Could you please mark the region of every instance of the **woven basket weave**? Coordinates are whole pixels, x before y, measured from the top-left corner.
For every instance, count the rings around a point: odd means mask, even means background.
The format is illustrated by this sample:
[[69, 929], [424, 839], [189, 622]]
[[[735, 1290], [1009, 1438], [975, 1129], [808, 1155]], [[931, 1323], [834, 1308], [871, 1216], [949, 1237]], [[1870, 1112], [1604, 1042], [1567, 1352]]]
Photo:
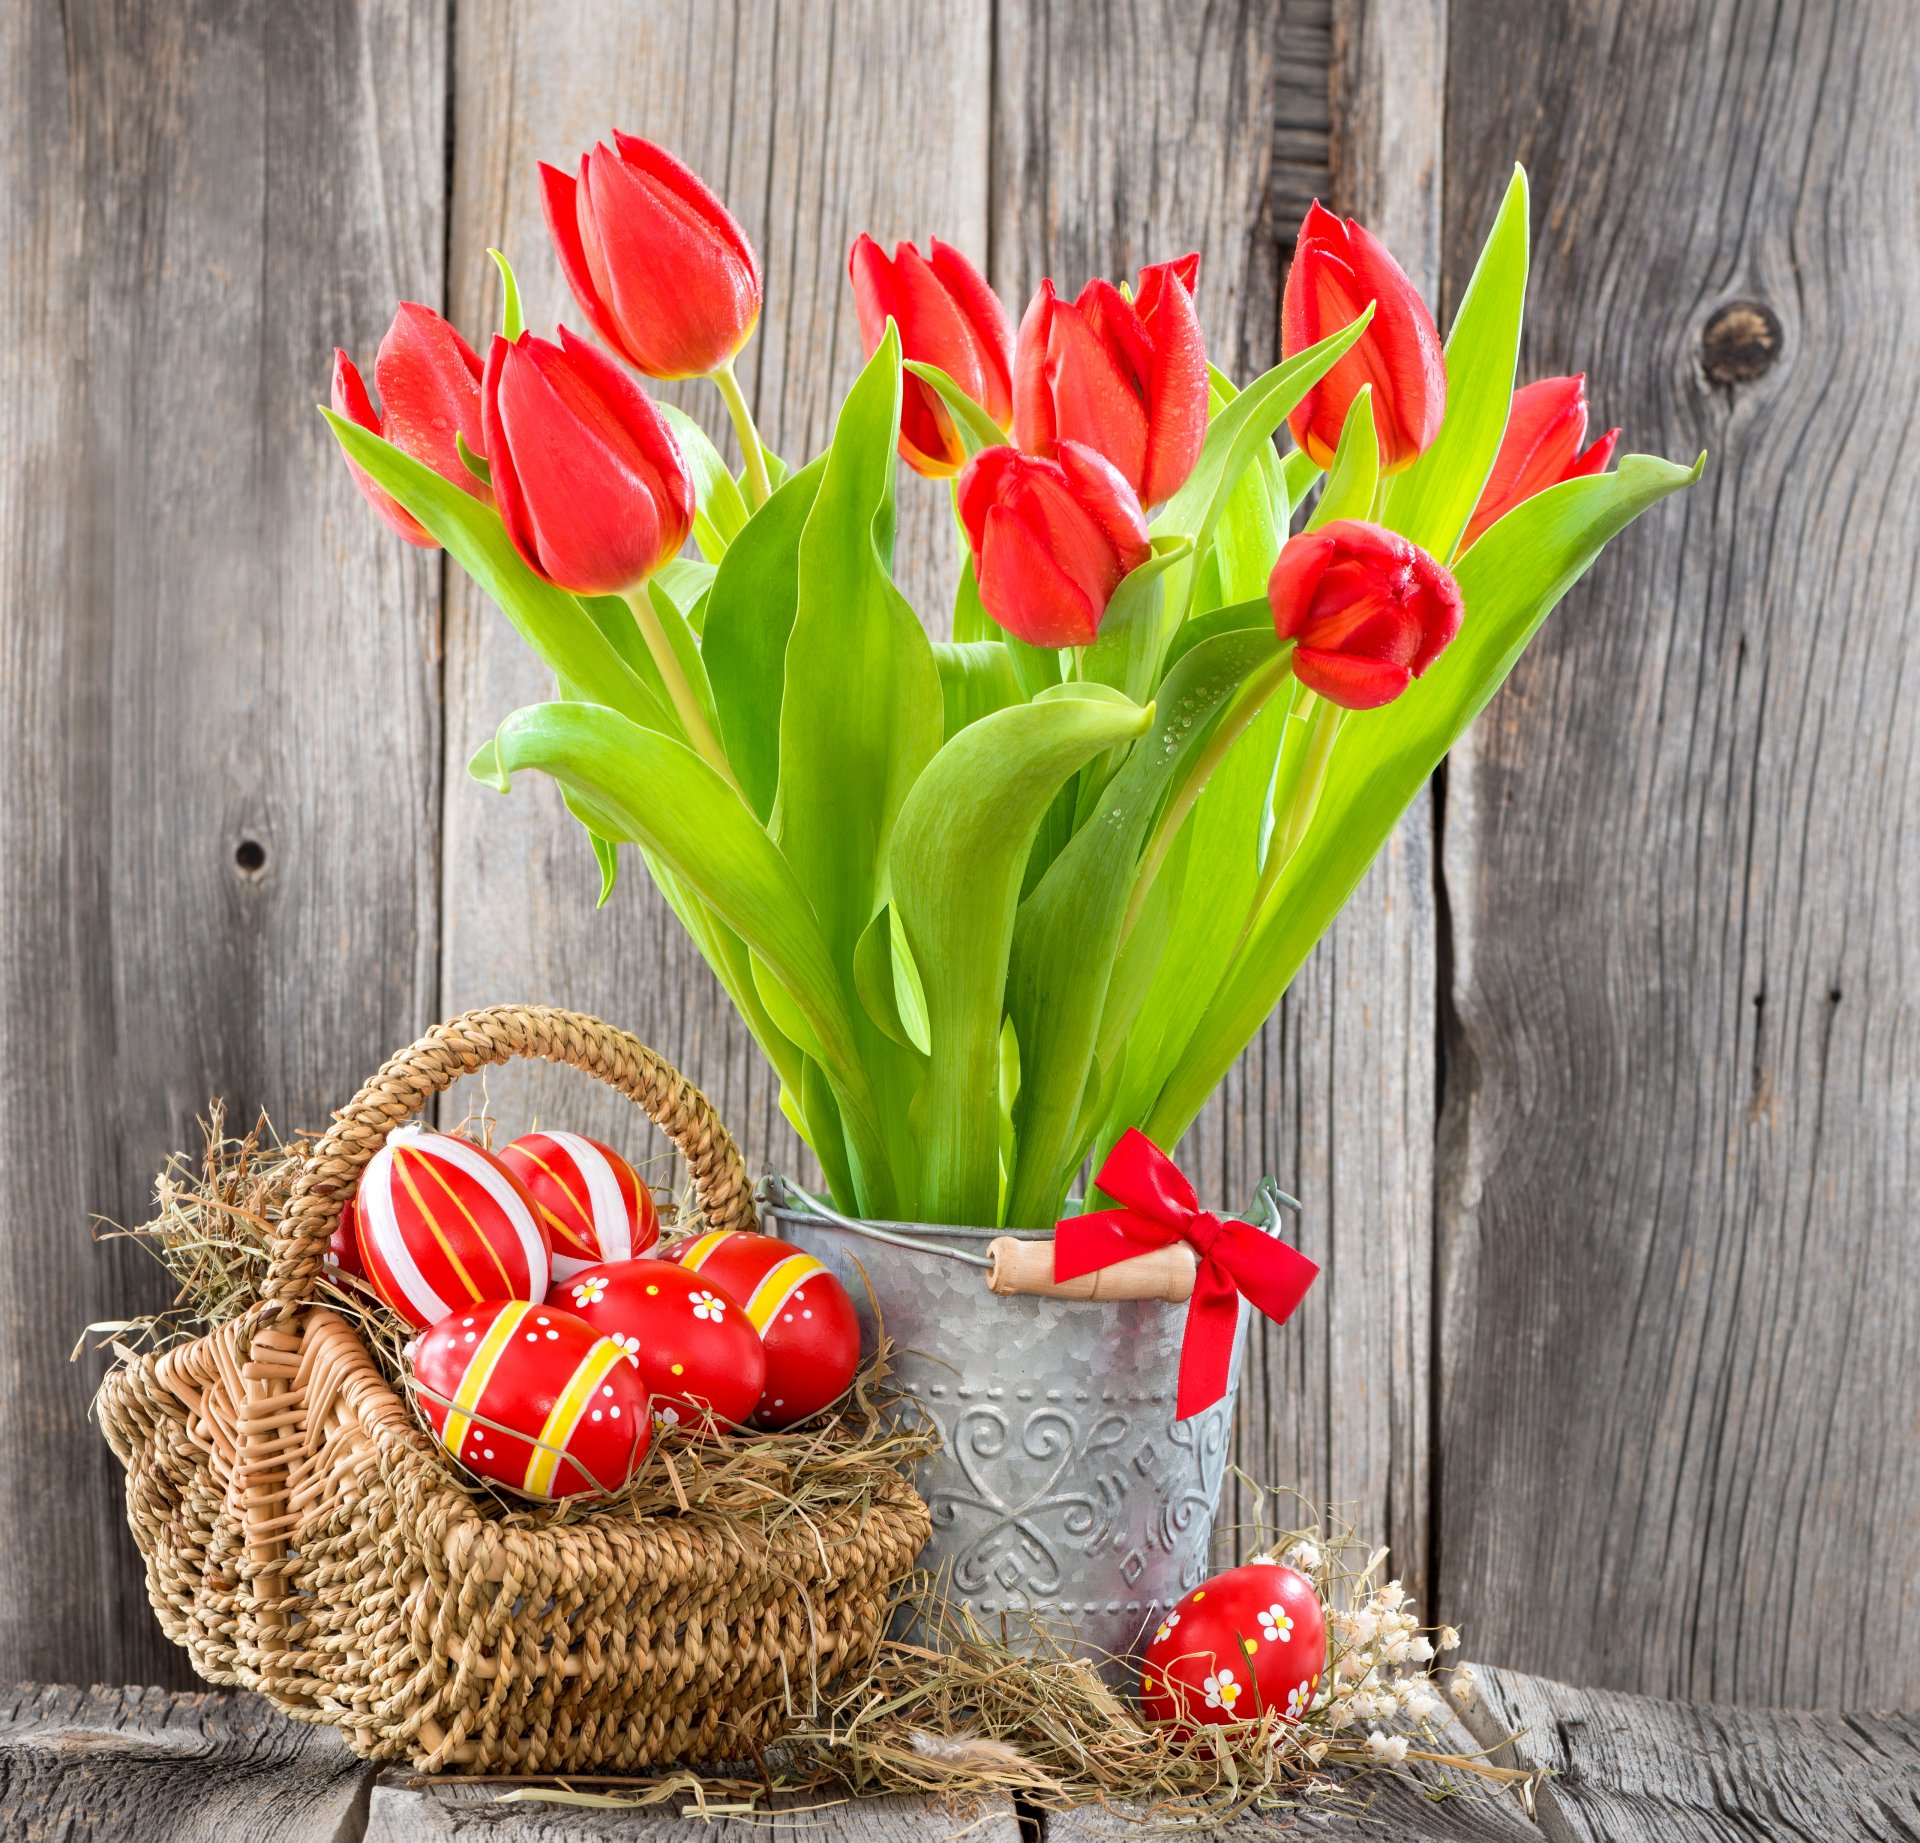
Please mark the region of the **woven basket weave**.
[[436, 1770], [557, 1772], [743, 1757], [777, 1736], [787, 1712], [877, 1643], [890, 1588], [908, 1572], [930, 1529], [927, 1509], [899, 1474], [878, 1464], [864, 1502], [766, 1525], [709, 1512], [644, 1517], [615, 1504], [565, 1521], [503, 1517], [471, 1495], [448, 1457], [395, 1394], [346, 1320], [311, 1300], [328, 1240], [363, 1168], [390, 1132], [463, 1074], [522, 1055], [571, 1065], [619, 1089], [652, 1118], [684, 1155], [707, 1228], [758, 1229], [739, 1152], [703, 1095], [633, 1037], [586, 1016], [545, 1008], [495, 1007], [441, 1025], [379, 1070], [314, 1148], [275, 1231], [262, 1300], [208, 1336], [120, 1364], [102, 1383], [97, 1411], [128, 1476], [128, 1514], [160, 1621], [206, 1679], [255, 1689], [298, 1718], [336, 1725], [360, 1754]]

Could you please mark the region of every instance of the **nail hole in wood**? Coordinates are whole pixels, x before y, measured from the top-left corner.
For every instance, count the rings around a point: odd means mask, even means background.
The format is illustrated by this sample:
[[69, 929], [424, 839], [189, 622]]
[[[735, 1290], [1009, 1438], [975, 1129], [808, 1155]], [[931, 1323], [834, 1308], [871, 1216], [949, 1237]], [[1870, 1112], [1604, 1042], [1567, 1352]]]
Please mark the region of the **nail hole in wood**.
[[234, 858], [237, 867], [244, 873], [250, 876], [257, 875], [265, 868], [266, 852], [262, 843], [252, 839], [243, 839], [236, 848]]
[[1773, 367], [1780, 354], [1784, 336], [1778, 319], [1767, 305], [1752, 301], [1737, 301], [1720, 308], [1708, 322], [1702, 338], [1702, 363], [1707, 378], [1715, 384], [1731, 386], [1755, 381]]

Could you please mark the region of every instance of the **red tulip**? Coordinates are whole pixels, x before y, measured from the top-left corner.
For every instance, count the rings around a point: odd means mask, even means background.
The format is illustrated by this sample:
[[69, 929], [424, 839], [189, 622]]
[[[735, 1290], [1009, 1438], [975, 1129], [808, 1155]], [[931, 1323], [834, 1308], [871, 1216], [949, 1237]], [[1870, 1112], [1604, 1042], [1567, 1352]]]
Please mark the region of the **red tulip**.
[[[881, 343], [889, 317], [898, 325], [904, 358], [940, 366], [1004, 432], [1012, 422], [1012, 327], [1001, 301], [966, 257], [938, 239], [931, 240], [931, 258], [923, 258], [912, 241], [898, 243], [891, 261], [874, 239], [862, 234], [853, 245], [848, 263], [864, 350], [869, 359]], [[966, 460], [966, 449], [938, 392], [910, 373], [903, 378], [900, 454], [916, 472], [939, 479], [956, 473]]]
[[496, 335], [488, 355], [482, 393], [485, 448], [501, 518], [518, 553], [539, 575], [576, 594], [628, 594], [679, 551], [691, 530], [695, 492], [672, 431], [641, 388], [601, 351], [562, 328], [558, 345], [524, 332], [515, 342]]
[[1031, 454], [1051, 458], [1065, 441], [1083, 442], [1106, 456], [1130, 483], [1144, 506], [1157, 506], [1172, 495], [1191, 473], [1204, 441], [1209, 407], [1205, 347], [1192, 299], [1200, 259], [1192, 255], [1144, 268], [1132, 302], [1106, 280], [1091, 280], [1071, 306], [1058, 300], [1051, 281], [1043, 281], [1019, 328], [1014, 367], [1014, 416], [1016, 445]]
[[762, 283], [757, 257], [738, 223], [700, 179], [664, 149], [616, 131], [613, 150], [601, 142], [581, 158], [577, 181], [542, 163], [543, 206], [564, 277], [600, 337], [637, 369], [658, 380], [710, 375], [726, 367], [751, 335], [761, 309]]
[[1116, 587], [1151, 554], [1145, 519], [1135, 494], [1120, 473], [1094, 449], [1066, 439], [1056, 460], [1039, 459], [1002, 445], [983, 450], [968, 463], [959, 480], [958, 510], [969, 540], [983, 608], [1002, 628], [1033, 645], [1056, 647], [1091, 643]]
[[1438, 657], [1458, 631], [1462, 617], [1461, 595], [1449, 570], [1401, 536], [1366, 521], [1338, 520], [1287, 541], [1270, 576], [1268, 593], [1279, 638], [1296, 642], [1292, 668], [1300, 682], [1332, 703], [1351, 709], [1368, 709], [1391, 702]]
[[1621, 431], [1615, 427], [1582, 451], [1589, 415], [1582, 375], [1540, 380], [1514, 391], [1505, 432], [1484, 490], [1462, 537], [1462, 551], [1517, 504], [1556, 483], [1603, 472], [1611, 461]]
[[[481, 448], [480, 359], [458, 332], [433, 309], [403, 301], [377, 352], [374, 370], [383, 408], [376, 414], [359, 371], [344, 352], [336, 348], [331, 394], [335, 413], [380, 436], [475, 497], [486, 499], [487, 489], [462, 461], [455, 442], [459, 435], [476, 454]], [[347, 464], [360, 490], [385, 522], [410, 543], [434, 549], [438, 541], [349, 458]]]
[[1282, 355], [1288, 359], [1332, 334], [1374, 303], [1375, 313], [1366, 331], [1299, 403], [1288, 418], [1296, 443], [1322, 468], [1330, 467], [1349, 407], [1363, 385], [1372, 385], [1372, 404], [1382, 468], [1389, 473], [1409, 465], [1437, 437], [1445, 411], [1446, 375], [1442, 348], [1431, 313], [1384, 245], [1353, 220], [1342, 220], [1315, 202], [1306, 216], [1284, 290], [1282, 308]]

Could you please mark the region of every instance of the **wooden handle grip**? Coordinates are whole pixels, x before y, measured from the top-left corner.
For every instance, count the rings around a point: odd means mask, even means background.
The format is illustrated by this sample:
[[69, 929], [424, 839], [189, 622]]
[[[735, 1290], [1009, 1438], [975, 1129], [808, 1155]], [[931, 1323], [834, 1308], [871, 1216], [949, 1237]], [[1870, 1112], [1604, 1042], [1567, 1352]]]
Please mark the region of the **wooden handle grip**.
[[1190, 1298], [1195, 1284], [1196, 1258], [1186, 1243], [1173, 1243], [1064, 1283], [1053, 1279], [1054, 1243], [1050, 1240], [1024, 1240], [1002, 1236], [991, 1242], [986, 1250], [992, 1262], [988, 1275], [989, 1290], [1001, 1296], [1025, 1295], [1084, 1300], [1161, 1300], [1178, 1304]]

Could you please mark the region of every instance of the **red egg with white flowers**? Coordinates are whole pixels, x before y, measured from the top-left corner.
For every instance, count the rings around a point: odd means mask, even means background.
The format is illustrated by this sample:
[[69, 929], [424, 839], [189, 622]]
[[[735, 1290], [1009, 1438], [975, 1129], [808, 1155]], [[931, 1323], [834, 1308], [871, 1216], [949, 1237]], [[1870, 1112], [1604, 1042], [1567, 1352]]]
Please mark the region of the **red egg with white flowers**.
[[846, 1391], [859, 1369], [860, 1325], [845, 1288], [822, 1264], [792, 1244], [758, 1233], [730, 1230], [687, 1239], [664, 1251], [673, 1260], [738, 1297], [766, 1349], [767, 1384], [752, 1417], [756, 1425], [772, 1428], [790, 1426], [822, 1410]]
[[577, 1133], [557, 1131], [526, 1133], [500, 1149], [500, 1158], [532, 1197], [551, 1244], [553, 1281], [569, 1279], [587, 1267], [640, 1257], [658, 1241], [660, 1223], [652, 1195], [632, 1165], [612, 1147]]
[[1144, 1651], [1141, 1706], [1150, 1721], [1173, 1723], [1184, 1734], [1201, 1725], [1222, 1725], [1270, 1714], [1297, 1721], [1310, 1708], [1326, 1663], [1325, 1607], [1312, 1583], [1297, 1570], [1279, 1563], [1253, 1562], [1212, 1577], [1179, 1601], [1165, 1616]]
[[464, 1138], [407, 1127], [394, 1132], [367, 1165], [355, 1194], [359, 1250], [368, 1283], [397, 1314], [417, 1329], [433, 1325], [460, 1307], [505, 1299], [543, 1301], [550, 1281], [550, 1249], [530, 1196], [496, 1154]]
[[470, 1471], [539, 1500], [619, 1490], [635, 1473], [652, 1440], [647, 1390], [628, 1353], [575, 1314], [547, 1304], [503, 1299], [455, 1309], [409, 1346], [420, 1409], [444, 1446]]
[[644, 1259], [592, 1267], [554, 1286], [548, 1300], [578, 1315], [630, 1355], [652, 1399], [657, 1425], [702, 1433], [745, 1425], [760, 1399], [766, 1381], [767, 1361], [760, 1339], [739, 1303], [725, 1289], [666, 1260]]

